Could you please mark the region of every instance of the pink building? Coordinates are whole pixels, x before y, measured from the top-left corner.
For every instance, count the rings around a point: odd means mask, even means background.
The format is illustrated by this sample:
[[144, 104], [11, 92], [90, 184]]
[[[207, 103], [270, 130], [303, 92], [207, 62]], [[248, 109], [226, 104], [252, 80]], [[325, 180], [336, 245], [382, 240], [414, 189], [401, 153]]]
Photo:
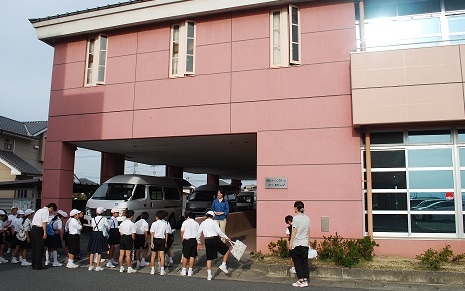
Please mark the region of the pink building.
[[[465, 159], [460, 159], [460, 152], [465, 156], [464, 66], [465, 32], [450, 30], [456, 23], [459, 28], [465, 18], [448, 18], [465, 12], [461, 1], [431, 0], [439, 5], [433, 12], [407, 9], [412, 14], [428, 13], [432, 19], [449, 19], [448, 32], [441, 27], [439, 40], [415, 38], [415, 34], [394, 39], [382, 38], [386, 43], [376, 43], [378, 17], [398, 25], [406, 23], [401, 12], [405, 7], [395, 1], [383, 1], [396, 7], [394, 15], [377, 0], [297, 1], [257, 0], [232, 1], [226, 0], [133, 1], [39, 19], [31, 19], [39, 38], [55, 48], [44, 173], [43, 202], [55, 201], [64, 209], [70, 209], [74, 163], [74, 152], [77, 146], [102, 152], [102, 181], [114, 175], [124, 173], [124, 160], [167, 165], [167, 174], [178, 175], [183, 172], [208, 173], [210, 182], [221, 178], [257, 180], [257, 249], [266, 251], [268, 243], [284, 236], [284, 217], [292, 213], [294, 200], [303, 200], [312, 222], [312, 237], [317, 239], [337, 233], [345, 238], [359, 238], [369, 233], [381, 246], [375, 253], [412, 256], [430, 247], [441, 248], [450, 243], [454, 252], [464, 252], [463, 202], [461, 177], [465, 178]], [[429, 200], [446, 203], [449, 208], [415, 208], [417, 203]], [[283, 178], [280, 185], [269, 183], [274, 178]], [[413, 8], [423, 7], [419, 1], [412, 1]]]

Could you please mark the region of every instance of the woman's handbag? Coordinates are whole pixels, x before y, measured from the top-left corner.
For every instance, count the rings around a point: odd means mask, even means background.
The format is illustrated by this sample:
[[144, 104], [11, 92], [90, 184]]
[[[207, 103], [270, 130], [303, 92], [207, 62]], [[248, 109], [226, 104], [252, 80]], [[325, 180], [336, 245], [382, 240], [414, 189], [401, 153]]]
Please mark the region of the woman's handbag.
[[231, 250], [231, 254], [239, 261], [244, 253], [246, 249], [246, 245], [239, 240], [236, 240], [236, 242], [230, 241], [230, 242], [233, 247]]

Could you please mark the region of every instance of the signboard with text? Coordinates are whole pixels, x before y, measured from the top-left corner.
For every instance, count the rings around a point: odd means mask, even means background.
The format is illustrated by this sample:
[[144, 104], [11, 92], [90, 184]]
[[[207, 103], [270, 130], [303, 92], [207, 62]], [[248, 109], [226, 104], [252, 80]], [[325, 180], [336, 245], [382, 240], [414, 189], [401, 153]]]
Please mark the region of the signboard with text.
[[288, 188], [288, 184], [287, 177], [266, 177], [265, 180], [265, 188], [268, 189], [286, 189]]

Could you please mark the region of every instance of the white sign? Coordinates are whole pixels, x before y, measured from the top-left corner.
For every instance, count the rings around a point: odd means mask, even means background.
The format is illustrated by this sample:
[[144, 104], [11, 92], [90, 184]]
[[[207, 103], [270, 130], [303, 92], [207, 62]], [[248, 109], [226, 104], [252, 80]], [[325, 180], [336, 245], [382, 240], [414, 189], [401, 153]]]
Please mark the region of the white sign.
[[287, 177], [266, 177], [265, 180], [265, 188], [272, 189], [286, 189], [288, 188], [288, 184]]

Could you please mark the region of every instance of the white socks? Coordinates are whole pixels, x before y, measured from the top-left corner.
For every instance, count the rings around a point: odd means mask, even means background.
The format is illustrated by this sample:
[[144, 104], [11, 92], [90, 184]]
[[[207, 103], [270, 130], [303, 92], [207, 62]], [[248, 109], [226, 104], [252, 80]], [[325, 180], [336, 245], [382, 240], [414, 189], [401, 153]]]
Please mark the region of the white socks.
[[207, 275], [210, 276], [211, 276], [211, 270], [207, 270]]
[[58, 255], [57, 256], [57, 251], [53, 251], [52, 254], [52, 258], [53, 256], [54, 263], [58, 263], [57, 259]]

